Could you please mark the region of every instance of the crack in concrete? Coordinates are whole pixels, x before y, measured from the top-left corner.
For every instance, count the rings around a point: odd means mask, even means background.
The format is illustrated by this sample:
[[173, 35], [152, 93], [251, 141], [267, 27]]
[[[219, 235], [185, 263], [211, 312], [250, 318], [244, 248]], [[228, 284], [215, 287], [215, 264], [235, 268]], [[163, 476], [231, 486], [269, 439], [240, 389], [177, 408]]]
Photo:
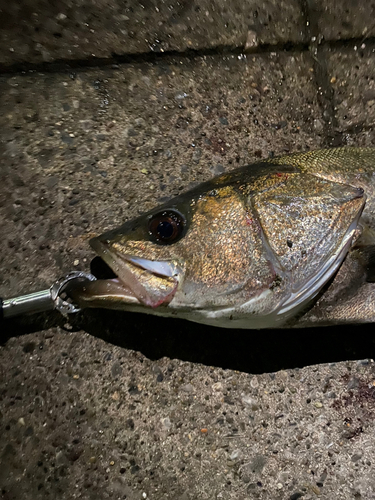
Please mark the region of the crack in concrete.
[[[321, 13], [315, 6], [315, 0], [299, 0], [305, 21], [305, 31], [308, 43], [295, 43], [291, 42], [275, 44], [260, 44], [250, 52], [245, 52], [244, 46], [217, 46], [213, 48], [200, 50], [190, 49], [184, 51], [148, 52], [136, 54], [114, 54], [109, 58], [60, 59], [51, 62], [39, 63], [16, 63], [9, 66], [0, 63], [0, 76], [21, 75], [26, 76], [36, 72], [53, 73], [70, 73], [74, 79], [75, 70], [85, 71], [94, 68], [106, 68], [117, 69], [119, 65], [142, 63], [155, 63], [163, 61], [172, 61], [175, 57], [180, 60], [191, 61], [200, 57], [240, 55], [254, 55], [267, 54], [273, 52], [290, 52], [305, 53], [309, 52], [317, 91], [317, 98], [324, 125], [325, 146], [340, 146], [346, 143], [345, 135], [349, 130], [340, 130], [336, 114], [334, 99], [334, 90], [330, 82], [327, 66], [325, 49], [338, 50], [353, 45], [361, 45], [366, 39], [366, 44], [375, 44], [375, 37], [356, 37], [331, 41], [325, 41], [319, 33], [319, 20]], [[354, 133], [359, 132], [357, 126]]]
[[346, 130], [340, 130], [336, 114], [334, 99], [335, 91], [331, 84], [327, 66], [326, 49], [339, 50], [354, 44], [360, 46], [366, 39], [366, 44], [375, 45], [375, 37], [356, 37], [331, 41], [325, 41], [319, 31], [319, 20], [322, 14], [316, 6], [315, 0], [299, 0], [305, 23], [304, 30], [308, 43], [296, 43], [290, 42], [275, 44], [260, 44], [251, 51], [245, 51], [245, 46], [232, 46], [222, 45], [209, 49], [189, 49], [182, 51], [148, 52], [136, 54], [114, 54], [108, 58], [61, 59], [50, 62], [38, 63], [18, 62], [12, 65], [0, 64], [0, 77], [14, 75], [27, 76], [31, 73], [41, 72], [46, 73], [68, 73], [74, 79], [76, 70], [83, 71], [95, 68], [106, 68], [117, 69], [120, 65], [142, 63], [157, 63], [163, 61], [173, 61], [174, 57], [180, 60], [191, 61], [200, 57], [240, 55], [254, 56], [262, 54], [286, 52], [309, 53], [317, 92], [317, 99], [321, 112], [321, 117], [323, 121], [324, 142], [326, 146], [338, 146], [346, 144], [346, 133], [356, 134], [365, 129], [359, 124]]
[[[87, 68], [108, 67], [121, 64], [148, 63], [156, 62], [175, 57], [187, 59], [220, 55], [224, 56], [233, 55], [257, 55], [265, 53], [282, 52], [310, 52], [315, 62], [323, 65], [324, 61], [321, 49], [325, 48], [336, 49], [346, 48], [350, 45], [362, 45], [362, 43], [375, 44], [375, 37], [356, 37], [344, 39], [327, 41], [317, 34], [317, 27], [311, 28], [312, 18], [306, 13], [306, 21], [309, 25], [310, 43], [296, 43], [290, 42], [275, 44], [260, 44], [252, 51], [245, 51], [244, 46], [219, 46], [209, 49], [188, 49], [184, 51], [147, 52], [136, 54], [112, 54], [112, 57], [105, 57], [101, 58], [93, 57], [81, 59], [57, 59], [51, 62], [38, 63], [18, 62], [12, 65], [0, 64], [0, 76], [29, 73], [41, 71], [51, 73], [66, 71], [79, 68], [83, 70]], [[305, 4], [307, 0], [300, 0]], [[325, 74], [320, 73], [320, 78]]]
[[277, 52], [305, 52], [309, 50], [308, 44], [297, 44], [290, 42], [275, 45], [265, 44], [260, 45], [253, 51], [245, 53], [244, 46], [219, 46], [209, 49], [198, 50], [190, 49], [183, 51], [148, 52], [136, 54], [125, 54], [123, 55], [113, 54], [111, 58], [94, 58], [96, 57], [81, 59], [60, 59], [52, 62], [38, 63], [16, 63], [10, 66], [6, 65], [0, 63], [0, 76], [19, 74], [28, 74], [32, 72], [42, 72], [55, 73], [77, 69], [81, 70], [102, 67], [115, 67], [120, 64], [151, 63], [174, 58], [187, 59], [191, 60], [201, 57], [239, 55], [256, 55], [264, 53]]
[[334, 91], [330, 83], [326, 59], [324, 53], [321, 49], [324, 45], [322, 36], [319, 32], [319, 20], [321, 13], [315, 6], [314, 0], [300, 0], [302, 10], [305, 15], [307, 32], [309, 40], [309, 49], [312, 60], [312, 66], [314, 70], [315, 83], [317, 88], [317, 98], [322, 114], [324, 125], [325, 146], [338, 146], [343, 145], [343, 135], [338, 129], [338, 123], [335, 111], [334, 98]]
[[[125, 54], [121, 55], [115, 54], [108, 58], [98, 58], [94, 57], [82, 59], [58, 59], [51, 62], [37, 63], [18, 62], [12, 65], [7, 65], [0, 63], [0, 76], [4, 76], [18, 74], [23, 75], [28, 73], [37, 72], [55, 73], [77, 69], [83, 70], [100, 67], [109, 67], [122, 64], [147, 63], [157, 62], [175, 57], [185, 59], [193, 59], [206, 56], [255, 55], [277, 52], [311, 52], [314, 63], [322, 68], [317, 76], [318, 85], [322, 84], [322, 88], [327, 92], [327, 86], [332, 90], [328, 78], [324, 57], [320, 49], [326, 48], [335, 49], [346, 48], [350, 45], [361, 45], [365, 40], [367, 44], [375, 44], [375, 37], [366, 38], [356, 37], [331, 41], [326, 41], [319, 36], [316, 24], [314, 29], [311, 27], [314, 17], [310, 17], [306, 12], [306, 21], [310, 25], [305, 28], [309, 29], [310, 43], [296, 43], [290, 42], [275, 44], [260, 44], [252, 51], [245, 52], [244, 46], [219, 46], [209, 49], [188, 49], [184, 51], [147, 52], [136, 54]], [[305, 4], [307, 0], [300, 0]]]

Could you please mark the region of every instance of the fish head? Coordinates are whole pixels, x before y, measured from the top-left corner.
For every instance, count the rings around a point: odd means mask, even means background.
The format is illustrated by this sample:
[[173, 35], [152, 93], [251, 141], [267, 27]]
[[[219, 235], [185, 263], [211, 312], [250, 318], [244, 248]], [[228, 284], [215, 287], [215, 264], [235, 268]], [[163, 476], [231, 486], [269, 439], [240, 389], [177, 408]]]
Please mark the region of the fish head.
[[160, 315], [174, 315], [200, 322], [227, 326], [253, 328], [272, 326], [289, 311], [293, 311], [315, 295], [338, 268], [349, 248], [364, 204], [363, 190], [278, 166], [274, 172], [268, 165], [268, 170], [257, 175], [244, 169], [231, 174], [225, 174], [135, 219], [129, 221], [119, 228], [92, 239], [90, 245], [116, 275], [115, 279], [92, 282], [76, 297], [82, 305], [148, 312]]
[[[263, 248], [260, 232], [261, 228], [249, 212], [244, 195], [233, 186], [217, 187], [195, 195], [188, 199], [184, 196], [168, 204], [130, 221], [120, 228], [91, 240], [92, 247], [111, 268], [121, 283], [125, 284], [134, 300], [147, 307], [156, 308], [163, 306], [185, 309], [197, 309], [224, 306], [235, 303], [237, 294], [241, 292], [250, 298], [269, 288], [276, 274]], [[129, 299], [129, 295], [124, 295], [121, 299], [125, 305]]]

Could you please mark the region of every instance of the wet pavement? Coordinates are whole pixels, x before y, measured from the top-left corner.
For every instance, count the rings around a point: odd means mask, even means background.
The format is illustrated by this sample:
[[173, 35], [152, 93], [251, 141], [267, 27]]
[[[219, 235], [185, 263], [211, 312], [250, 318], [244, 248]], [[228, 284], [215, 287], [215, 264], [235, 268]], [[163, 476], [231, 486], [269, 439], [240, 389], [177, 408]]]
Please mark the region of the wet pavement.
[[[303, 2], [217, 2], [200, 3], [66, 2], [20, 2], [1, 6], [0, 83], [0, 214], [3, 230], [0, 245], [0, 296], [7, 297], [46, 286], [69, 270], [88, 270], [93, 255], [86, 241], [94, 234], [112, 228], [211, 176], [271, 155], [337, 145], [374, 146], [375, 74], [374, 6], [366, 2]], [[156, 320], [138, 315], [92, 311], [72, 319], [71, 326], [54, 314], [10, 323], [3, 328], [4, 341], [0, 351], [0, 493], [4, 499], [88, 498], [201, 500], [216, 499], [375, 499], [374, 460], [375, 365], [369, 359], [375, 352], [371, 326], [290, 332], [226, 331], [173, 320]]]
[[[169, 51], [204, 50], [220, 47], [232, 49], [244, 46], [248, 39], [250, 45], [258, 44], [307, 43], [304, 8], [297, 0], [290, 0], [276, 3], [269, 0], [243, 2], [239, 0], [228, 2], [219, 0], [211, 1], [153, 1], [138, 2], [114, 0], [76, 0], [53, 2], [46, 0], [25, 0], [21, 2], [2, 3], [2, 22], [0, 62], [6, 65], [52, 62], [56, 60], [83, 60], [97, 58], [108, 58], [133, 54], [164, 53]], [[360, 24], [366, 25], [369, 13], [366, 7], [366, 14], [361, 17]]]

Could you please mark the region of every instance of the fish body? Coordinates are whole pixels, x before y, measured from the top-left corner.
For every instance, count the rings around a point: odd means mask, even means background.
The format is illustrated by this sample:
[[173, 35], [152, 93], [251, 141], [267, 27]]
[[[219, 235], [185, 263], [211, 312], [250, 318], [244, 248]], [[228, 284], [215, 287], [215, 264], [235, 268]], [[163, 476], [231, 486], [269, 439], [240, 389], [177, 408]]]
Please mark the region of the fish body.
[[74, 298], [83, 307], [102, 307], [178, 317], [221, 327], [254, 329], [370, 321], [375, 321], [373, 284], [368, 282], [375, 228], [375, 148], [334, 148], [289, 155], [257, 163], [221, 175], [181, 195], [114, 230], [92, 239], [90, 245], [113, 271], [117, 278], [93, 282], [83, 290], [77, 290]]

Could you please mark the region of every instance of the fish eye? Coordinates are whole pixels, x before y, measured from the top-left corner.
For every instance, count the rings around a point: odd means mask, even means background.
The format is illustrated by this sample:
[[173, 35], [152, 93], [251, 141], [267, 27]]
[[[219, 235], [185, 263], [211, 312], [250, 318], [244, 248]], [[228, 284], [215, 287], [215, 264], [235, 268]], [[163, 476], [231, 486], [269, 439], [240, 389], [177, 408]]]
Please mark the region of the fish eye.
[[186, 221], [182, 214], [173, 210], [169, 210], [158, 213], [152, 217], [149, 222], [149, 233], [153, 238], [155, 240], [160, 243], [164, 243], [168, 244], [173, 243], [179, 240], [183, 234], [186, 225]]

